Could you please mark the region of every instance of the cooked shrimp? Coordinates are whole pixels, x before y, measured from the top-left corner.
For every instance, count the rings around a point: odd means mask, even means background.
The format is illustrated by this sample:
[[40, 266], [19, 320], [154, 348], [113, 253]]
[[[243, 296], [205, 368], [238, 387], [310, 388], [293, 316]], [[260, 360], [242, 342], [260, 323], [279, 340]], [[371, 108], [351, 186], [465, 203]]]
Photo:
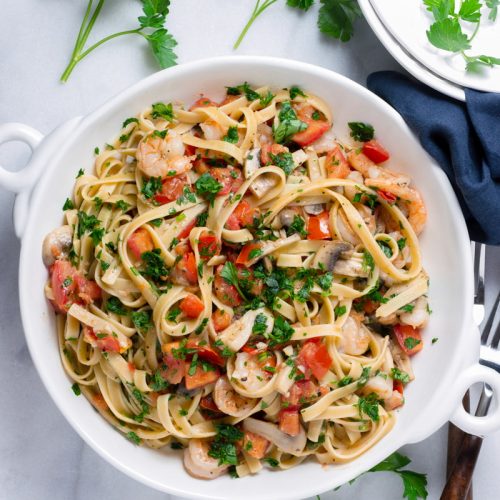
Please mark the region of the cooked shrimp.
[[354, 205], [363, 219], [363, 220], [367, 226], [368, 230], [374, 235], [376, 231], [376, 219], [371, 209], [367, 206], [360, 203], [357, 203]]
[[184, 451], [184, 464], [188, 472], [195, 477], [205, 479], [213, 479], [221, 475], [228, 467], [228, 465], [219, 465], [218, 459], [213, 458], [208, 455], [210, 447], [209, 441], [192, 437], [189, 441], [189, 446]]
[[[364, 179], [361, 173], [355, 170], [349, 173], [346, 178], [355, 182], [361, 185], [365, 184], [364, 183]], [[357, 193], [359, 193], [359, 189], [353, 186], [345, 186], [344, 191], [345, 196], [351, 201], [352, 201]]]
[[364, 354], [369, 347], [370, 337], [368, 330], [358, 321], [351, 316], [349, 316], [344, 324], [342, 328], [342, 335], [340, 339], [339, 351], [349, 355], [358, 356]]
[[349, 163], [354, 169], [358, 171], [367, 179], [389, 179], [395, 183], [408, 185], [411, 181], [410, 177], [405, 174], [394, 172], [376, 164], [362, 153], [359, 153], [353, 150], [346, 155]]
[[406, 202], [406, 206], [408, 211], [408, 220], [417, 235], [422, 231], [427, 219], [427, 211], [420, 193], [414, 188], [389, 178], [380, 178], [376, 179], [367, 179], [366, 184], [368, 186], [377, 188], [383, 190], [396, 196], [402, 200], [402, 202]]
[[259, 365], [256, 357], [244, 352], [236, 354], [235, 365], [235, 369], [232, 374], [232, 378], [236, 379], [244, 386], [247, 391], [257, 391], [265, 384], [270, 377], [270, 374], [262, 369]]
[[256, 400], [240, 396], [233, 388], [225, 375], [217, 380], [214, 388], [213, 395], [214, 402], [221, 411], [228, 415], [235, 417], [242, 417], [249, 413], [256, 404]]
[[211, 120], [208, 120], [200, 124], [200, 127], [205, 135], [205, 139], [210, 140], [221, 140], [223, 136], [227, 134], [227, 128], [223, 127], [215, 121]]
[[370, 378], [365, 386], [363, 387], [362, 392], [365, 394], [375, 393], [380, 399], [386, 400], [392, 396], [393, 388], [393, 380], [389, 377], [385, 375], [379, 374], [375, 376]]
[[338, 147], [335, 141], [335, 136], [333, 130], [330, 129], [322, 135], [319, 139], [314, 142], [309, 146], [318, 154], [328, 153]]
[[186, 172], [192, 168], [191, 157], [184, 156], [185, 148], [181, 137], [173, 131], [169, 131], [164, 138], [153, 135], [149, 135], [143, 138], [139, 144], [136, 154], [139, 169], [143, 171], [148, 177], [164, 177], [175, 172], [175, 176]]
[[51, 231], [44, 239], [42, 249], [42, 257], [44, 264], [48, 267], [52, 266], [57, 259], [62, 259], [67, 258], [69, 252], [72, 246], [73, 238], [73, 231], [69, 225], [64, 225]]
[[405, 312], [399, 315], [401, 323], [411, 326], [415, 328], [421, 328], [425, 327], [429, 319], [428, 302], [427, 297], [421, 295], [413, 304], [413, 308], [411, 312]]

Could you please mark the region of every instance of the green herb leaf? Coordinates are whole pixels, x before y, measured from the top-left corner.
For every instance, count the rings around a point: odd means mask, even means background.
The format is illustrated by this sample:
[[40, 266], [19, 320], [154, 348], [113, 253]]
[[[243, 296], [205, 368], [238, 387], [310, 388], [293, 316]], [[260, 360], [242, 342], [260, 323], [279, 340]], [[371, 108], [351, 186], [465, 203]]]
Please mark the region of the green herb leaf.
[[142, 34], [147, 40], [152, 50], [153, 54], [159, 65], [163, 69], [176, 65], [177, 56], [174, 51], [174, 49], [177, 45], [176, 41], [170, 33], [165, 28], [161, 28], [150, 34]]
[[308, 232], [305, 228], [305, 220], [301, 217], [298, 215], [294, 215], [294, 217], [292, 223], [287, 229], [286, 227], [286, 232], [287, 236], [291, 236], [291, 235], [296, 233], [305, 238], [306, 237], [308, 236]]
[[480, 20], [481, 16], [481, 12], [480, 12], [482, 5], [479, 0], [463, 0], [460, 6], [459, 13], [458, 12], [459, 17], [465, 21], [476, 23]]
[[142, 0], [144, 16], [140, 16], [138, 19], [142, 27], [159, 28], [163, 26], [165, 19], [169, 12], [170, 0]]
[[356, 406], [357, 406], [359, 411], [360, 417], [364, 415], [368, 416], [372, 421], [379, 421], [379, 401], [377, 396], [374, 392], [365, 397], [360, 397]]
[[117, 297], [113, 296], [112, 296], [110, 297], [109, 297], [106, 303], [106, 311], [114, 313], [123, 316], [127, 315], [128, 311], [122, 303]]
[[273, 329], [269, 336], [269, 346], [271, 347], [288, 342], [291, 338], [295, 331], [293, 327], [280, 315], [275, 318]]
[[141, 439], [139, 437], [135, 432], [131, 431], [126, 434], [126, 437], [137, 445], [138, 445], [141, 443]]
[[354, 32], [354, 24], [357, 19], [363, 16], [356, 0], [321, 0], [321, 6], [318, 17], [318, 26], [321, 32], [327, 35], [345, 42], [350, 40]]
[[167, 104], [160, 102], [152, 105], [152, 117], [156, 119], [162, 118], [170, 122], [172, 122], [174, 118], [173, 108], [171, 103]]
[[495, 21], [497, 16], [498, 10], [499, 5], [500, 7], [500, 0], [486, 0], [486, 6], [490, 9], [490, 13], [489, 14], [488, 19], [492, 21]]
[[63, 211], [69, 210], [71, 209], [75, 209], [74, 204], [71, 199], [67, 198], [63, 206]]
[[150, 278], [155, 281], [159, 281], [166, 277], [169, 273], [169, 270], [166, 266], [161, 256], [161, 249], [154, 249], [154, 250], [145, 252], [141, 254], [141, 259], [145, 264], [145, 268], [141, 272], [141, 274]]
[[421, 343], [421, 340], [417, 339], [413, 337], [406, 337], [404, 341], [404, 344], [407, 349], [410, 350], [414, 349], [415, 347]]
[[131, 318], [133, 323], [135, 327], [139, 332], [144, 333], [152, 326], [151, 319], [151, 313], [147, 311], [135, 311], [131, 313]]
[[410, 382], [410, 378], [409, 374], [404, 371], [403, 371], [396, 367], [391, 368], [391, 376], [394, 380], [398, 380], [405, 384], [409, 383]]
[[287, 5], [291, 7], [300, 9], [306, 11], [313, 5], [314, 1], [315, 0], [287, 0]]
[[372, 125], [366, 123], [360, 122], [349, 122], [348, 125], [351, 131], [350, 134], [355, 140], [362, 142], [366, 142], [373, 139], [374, 135], [374, 129]]
[[307, 97], [307, 95], [297, 86], [292, 86], [289, 91], [290, 98], [293, 100], [298, 96]]
[[76, 396], [77, 396], [81, 395], [81, 391], [80, 386], [76, 383], [74, 383], [71, 387], [72, 390], [75, 395]]
[[270, 163], [280, 168], [284, 171], [287, 176], [290, 175], [295, 168], [295, 165], [292, 154], [288, 152], [283, 152], [276, 155], [269, 153]]
[[194, 184], [197, 194], [204, 197], [212, 203], [215, 198], [217, 194], [223, 187], [215, 178], [210, 175], [210, 173], [206, 172], [199, 177]]
[[227, 133], [223, 138], [224, 141], [234, 144], [236, 144], [239, 140], [238, 130], [236, 126], [230, 126]]
[[440, 49], [452, 52], [459, 52], [470, 48], [470, 44], [467, 35], [463, 33], [458, 19], [454, 18], [446, 18], [432, 24], [427, 32], [427, 38], [431, 44]]
[[125, 120], [122, 125], [122, 128], [124, 128], [131, 123], [139, 123], [138, 119], [134, 117], [130, 117]]
[[340, 306], [336, 306], [334, 309], [334, 313], [336, 318], [337, 318], [345, 314], [347, 310], [346, 306], [344, 305]]
[[288, 140], [294, 134], [304, 130], [307, 128], [307, 124], [298, 119], [296, 113], [292, 107], [290, 101], [285, 101], [281, 104], [281, 108], [279, 114], [279, 124], [273, 131], [275, 141], [280, 144]]
[[232, 465], [238, 465], [237, 456], [236, 443], [243, 438], [243, 432], [233, 426], [225, 424], [216, 424], [217, 435], [210, 445], [208, 455], [219, 460], [219, 465], [227, 464]]
[[235, 266], [231, 261], [226, 261], [222, 269], [220, 274], [223, 279], [228, 283], [234, 286], [242, 298], [246, 301], [247, 299], [245, 295], [242, 291], [240, 287], [238, 274]]
[[147, 199], [153, 198], [157, 193], [161, 191], [162, 187], [162, 182], [161, 177], [150, 177], [149, 179], [143, 178], [143, 185], [141, 191], [142, 195]]

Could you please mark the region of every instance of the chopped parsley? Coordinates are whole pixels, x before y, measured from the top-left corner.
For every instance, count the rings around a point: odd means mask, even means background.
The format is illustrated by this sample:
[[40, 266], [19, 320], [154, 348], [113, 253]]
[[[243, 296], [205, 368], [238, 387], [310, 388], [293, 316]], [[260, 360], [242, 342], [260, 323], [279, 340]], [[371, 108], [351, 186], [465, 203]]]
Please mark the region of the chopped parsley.
[[135, 311], [131, 313], [131, 318], [134, 325], [138, 331], [143, 332], [147, 331], [152, 325], [151, 320], [151, 315], [149, 311]]
[[393, 253], [391, 248], [386, 242], [381, 240], [377, 240], [377, 243], [382, 250], [385, 255], [389, 258], [392, 257]]
[[401, 381], [402, 383], [406, 384], [410, 382], [410, 378], [409, 374], [403, 371], [396, 367], [391, 368], [391, 377], [395, 380]]
[[349, 122], [348, 125], [351, 131], [350, 134], [355, 140], [362, 142], [366, 142], [374, 138], [374, 129], [372, 125], [366, 123], [360, 122]]
[[137, 445], [138, 445], [141, 443], [141, 439], [139, 437], [135, 432], [131, 431], [126, 434], [126, 437], [131, 441]]
[[223, 187], [218, 181], [207, 172], [206, 172], [197, 179], [195, 183], [195, 188], [198, 195], [205, 197], [209, 201], [210, 201], [212, 204], [216, 196]]
[[289, 91], [290, 97], [293, 101], [297, 96], [307, 97], [307, 95], [297, 86], [292, 86]]
[[230, 142], [228, 143], [236, 144], [239, 140], [238, 130], [236, 126], [230, 126], [227, 133], [223, 138], [223, 141]]
[[145, 267], [140, 273], [145, 276], [150, 278], [155, 281], [159, 281], [166, 277], [169, 273], [169, 270], [166, 266], [161, 256], [161, 249], [154, 249], [151, 251], [144, 252], [141, 256], [142, 261], [145, 263]]
[[151, 382], [150, 380], [150, 385], [153, 391], [157, 392], [160, 391], [167, 389], [169, 385], [169, 384], [162, 376], [160, 372], [161, 371], [156, 371], [153, 375]]
[[230, 261], [226, 261], [221, 271], [220, 276], [228, 283], [234, 286], [242, 298], [246, 301], [247, 299], [240, 286], [237, 270], [234, 264]]
[[122, 128], [124, 128], [131, 123], [139, 123], [137, 118], [133, 117], [130, 117], [125, 120], [122, 125]]
[[126, 212], [130, 206], [128, 203], [123, 200], [118, 200], [115, 204], [116, 207], [124, 212]]
[[209, 456], [218, 460], [219, 465], [227, 464], [230, 465], [238, 465], [236, 443], [243, 438], [243, 432], [237, 428], [233, 426], [225, 424], [216, 424], [217, 435], [211, 443], [208, 453]]
[[177, 307], [175, 307], [168, 311], [166, 318], [167, 320], [173, 322], [177, 322], [177, 318], [181, 313], [181, 309]]
[[305, 228], [305, 221], [303, 218], [298, 215], [294, 215], [293, 221], [290, 225], [286, 230], [286, 232], [287, 236], [291, 236], [291, 235], [296, 233], [305, 238], [308, 236], [308, 232]]
[[413, 337], [406, 337], [404, 341], [404, 346], [409, 350], [413, 350], [417, 345], [421, 344], [421, 340], [417, 339]]
[[259, 313], [256, 317], [252, 329], [252, 333], [258, 335], [263, 334], [266, 332], [267, 328], [267, 318], [265, 314], [261, 313]]
[[373, 272], [375, 265], [375, 263], [372, 255], [366, 250], [363, 251], [362, 263], [362, 267], [363, 271], [367, 272], [371, 275]]
[[273, 329], [271, 333], [265, 336], [269, 339], [269, 347], [273, 347], [280, 344], [283, 344], [289, 341], [293, 335], [295, 331], [293, 327], [281, 316], [277, 316], [275, 319]]
[[74, 383], [71, 387], [72, 390], [75, 395], [76, 396], [77, 396], [81, 395], [81, 391], [80, 386], [76, 383]]
[[407, 304], [405, 305], [398, 310], [405, 312], [410, 313], [414, 310], [415, 305], [411, 304]]
[[287, 176], [290, 175], [295, 168], [295, 165], [292, 154], [288, 152], [281, 152], [283, 153], [274, 154], [270, 153], [269, 156], [271, 164], [275, 165], [283, 170]]
[[73, 201], [71, 199], [67, 198], [63, 206], [63, 211], [70, 210], [75, 208], [74, 205]]
[[397, 242], [399, 250], [402, 250], [406, 245], [406, 238], [403, 238], [403, 237], [399, 239], [398, 240]]
[[117, 297], [113, 296], [112, 296], [110, 297], [109, 297], [106, 303], [106, 311], [114, 313], [123, 316], [127, 315], [128, 311], [122, 303]]
[[266, 95], [262, 95], [260, 98], [260, 103], [262, 107], [267, 107], [271, 102], [275, 96], [275, 95], [268, 91]]
[[162, 185], [161, 177], [151, 177], [148, 179], [143, 178], [143, 185], [141, 191], [142, 195], [147, 199], [153, 198], [157, 193], [161, 191]]
[[365, 415], [369, 417], [371, 420], [376, 422], [379, 421], [379, 405], [380, 401], [375, 393], [372, 393], [365, 397], [360, 397], [356, 405], [358, 408], [359, 414], [361, 418]]
[[267, 463], [272, 467], [278, 467], [279, 465], [279, 461], [274, 458], [270, 457], [267, 457], [263, 458], [263, 461]]
[[231, 87], [226, 87], [228, 95], [239, 95], [244, 94], [248, 101], [253, 101], [262, 97], [259, 94], [251, 88], [247, 81], [242, 84], [237, 86]]
[[339, 388], [342, 387], [346, 386], [353, 382], [353, 378], [350, 376], [344, 376], [344, 377], [339, 380], [338, 379], [337, 385]]
[[279, 115], [279, 125], [273, 129], [273, 133], [275, 141], [280, 144], [285, 142], [293, 135], [306, 129], [307, 128], [307, 124], [299, 120], [289, 101], [284, 101], [281, 106], [281, 109]]
[[340, 306], [336, 306], [334, 309], [335, 317], [337, 318], [345, 314], [347, 310], [346, 306], [344, 305]]
[[95, 247], [99, 243], [104, 235], [104, 229], [100, 227], [101, 221], [93, 215], [89, 215], [82, 211], [78, 211], [77, 215], [78, 219], [78, 226], [77, 235], [81, 238], [85, 232], [89, 232]]
[[174, 118], [173, 108], [171, 103], [165, 104], [160, 102], [152, 105], [152, 117], [156, 119], [158, 118], [162, 118], [170, 122], [172, 122]]

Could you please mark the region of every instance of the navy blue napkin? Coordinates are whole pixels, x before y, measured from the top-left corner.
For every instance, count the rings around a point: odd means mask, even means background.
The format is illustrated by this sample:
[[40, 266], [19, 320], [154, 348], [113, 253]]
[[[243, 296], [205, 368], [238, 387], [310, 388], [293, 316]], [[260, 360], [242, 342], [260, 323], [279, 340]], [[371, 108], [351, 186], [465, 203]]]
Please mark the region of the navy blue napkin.
[[418, 137], [422, 145], [444, 170], [452, 184], [462, 208], [471, 239], [480, 242], [496, 245], [500, 245], [500, 94], [492, 94], [466, 89], [466, 102], [461, 102], [443, 95], [419, 82], [396, 72], [384, 71], [370, 74], [367, 81], [368, 88], [392, 105], [402, 116]]

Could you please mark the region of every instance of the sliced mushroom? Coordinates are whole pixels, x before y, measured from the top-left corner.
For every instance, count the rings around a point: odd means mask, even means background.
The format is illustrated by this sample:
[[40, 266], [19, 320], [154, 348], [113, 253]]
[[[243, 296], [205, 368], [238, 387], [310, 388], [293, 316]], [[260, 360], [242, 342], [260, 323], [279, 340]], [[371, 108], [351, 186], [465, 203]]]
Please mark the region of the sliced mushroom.
[[337, 260], [333, 269], [335, 273], [344, 275], [345, 276], [355, 277], [368, 278], [369, 272], [360, 260], [354, 258], [346, 260], [341, 259]]
[[72, 246], [73, 238], [73, 233], [71, 227], [68, 225], [64, 225], [51, 231], [44, 239], [42, 249], [42, 257], [44, 264], [48, 267], [54, 264], [55, 260], [67, 258], [69, 252]]
[[260, 176], [250, 185], [250, 189], [255, 196], [259, 199], [265, 195], [275, 186], [277, 181], [274, 176], [265, 174]]
[[255, 148], [250, 150], [244, 164], [244, 173], [245, 179], [249, 179], [260, 167], [260, 163], [259, 159], [260, 155], [260, 148]]
[[354, 248], [350, 243], [338, 240], [334, 240], [331, 242], [324, 243], [317, 251], [312, 263], [312, 267], [325, 269], [331, 272], [334, 271], [337, 262], [341, 255], [348, 257]]
[[322, 213], [324, 209], [323, 204], [313, 204], [311, 205], [305, 205], [304, 208], [305, 212], [310, 215], [318, 215]]

